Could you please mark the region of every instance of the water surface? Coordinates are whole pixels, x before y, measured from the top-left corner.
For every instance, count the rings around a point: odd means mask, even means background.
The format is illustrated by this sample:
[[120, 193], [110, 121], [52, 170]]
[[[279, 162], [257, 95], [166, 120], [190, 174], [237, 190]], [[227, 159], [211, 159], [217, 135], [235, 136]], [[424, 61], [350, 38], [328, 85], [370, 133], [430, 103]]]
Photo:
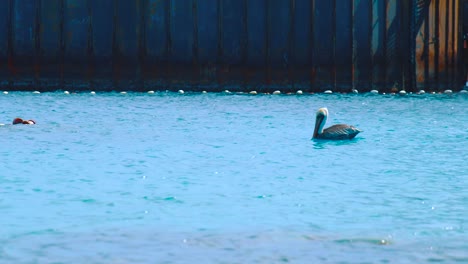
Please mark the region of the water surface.
[[[468, 95], [377, 96], [365, 95], [271, 95], [144, 93], [63, 94], [58, 92], [38, 94], [13, 92], [0, 95], [0, 123], [9, 123], [17, 116], [38, 121], [36, 125], [0, 125], [0, 263], [353, 263], [383, 263], [468, 262], [467, 206], [468, 202]], [[343, 122], [365, 130], [352, 141], [312, 141], [315, 110], [327, 106], [330, 114], [327, 125]]]

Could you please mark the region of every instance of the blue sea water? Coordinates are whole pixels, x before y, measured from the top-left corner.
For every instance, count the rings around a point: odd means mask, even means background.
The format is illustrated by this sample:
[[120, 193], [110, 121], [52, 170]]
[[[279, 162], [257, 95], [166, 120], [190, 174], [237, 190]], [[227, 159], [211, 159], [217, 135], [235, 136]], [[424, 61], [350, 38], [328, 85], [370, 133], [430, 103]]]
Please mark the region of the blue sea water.
[[[447, 263], [468, 262], [468, 96], [460, 94], [448, 95], [268, 95], [177, 93], [114, 93], [80, 94], [12, 92], [0, 95], [0, 123], [8, 123], [0, 128], [0, 263], [427, 263], [438, 262]], [[342, 123], [354, 125], [364, 131], [351, 141], [311, 141], [316, 109], [327, 106], [330, 113], [327, 125]], [[16, 116], [37, 121], [36, 125], [8, 125]]]

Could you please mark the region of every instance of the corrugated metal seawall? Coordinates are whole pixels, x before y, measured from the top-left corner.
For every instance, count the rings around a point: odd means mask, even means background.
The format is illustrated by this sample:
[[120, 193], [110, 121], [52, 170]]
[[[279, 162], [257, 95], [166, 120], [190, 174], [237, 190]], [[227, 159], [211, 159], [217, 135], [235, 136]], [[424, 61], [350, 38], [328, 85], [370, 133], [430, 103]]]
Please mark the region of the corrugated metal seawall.
[[429, 90], [442, 90], [464, 81], [459, 70], [461, 44], [459, 0], [5, 0], [0, 2], [0, 87], [9, 90], [33, 89], [38, 90], [70, 89], [75, 90], [141, 90], [156, 89], [223, 90], [235, 86], [243, 90], [269, 91], [279, 88], [283, 91], [303, 90], [316, 92], [328, 89], [345, 92], [355, 88], [361, 91], [376, 89], [387, 91], [394, 87], [410, 91], [425, 87]]

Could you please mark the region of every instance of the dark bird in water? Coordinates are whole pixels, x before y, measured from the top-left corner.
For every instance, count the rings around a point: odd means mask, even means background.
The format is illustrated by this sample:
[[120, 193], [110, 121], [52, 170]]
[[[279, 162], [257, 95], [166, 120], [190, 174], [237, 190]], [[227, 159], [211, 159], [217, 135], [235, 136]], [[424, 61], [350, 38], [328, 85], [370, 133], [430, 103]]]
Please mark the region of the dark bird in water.
[[12, 123], [13, 125], [20, 124], [28, 124], [30, 125], [35, 124], [37, 123], [33, 120], [24, 120], [20, 118], [15, 118]]
[[334, 125], [325, 129], [323, 129], [326, 122], [328, 116], [328, 112], [327, 108], [320, 108], [316, 114], [316, 121], [313, 136], [314, 140], [315, 139], [336, 140], [353, 139], [356, 135], [362, 131], [355, 127], [348, 125], [344, 124], [340, 124]]

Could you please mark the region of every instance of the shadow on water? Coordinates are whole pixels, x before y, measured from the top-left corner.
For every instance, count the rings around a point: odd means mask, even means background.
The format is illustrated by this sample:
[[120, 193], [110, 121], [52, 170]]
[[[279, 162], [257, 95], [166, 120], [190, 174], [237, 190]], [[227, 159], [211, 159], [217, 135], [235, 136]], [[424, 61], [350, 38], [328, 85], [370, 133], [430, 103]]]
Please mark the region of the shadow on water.
[[353, 138], [355, 139], [347, 140], [331, 140], [315, 139], [311, 139], [312, 143], [313, 143], [314, 149], [326, 149], [330, 147], [341, 146], [348, 146], [356, 144], [363, 140], [362, 138]]

